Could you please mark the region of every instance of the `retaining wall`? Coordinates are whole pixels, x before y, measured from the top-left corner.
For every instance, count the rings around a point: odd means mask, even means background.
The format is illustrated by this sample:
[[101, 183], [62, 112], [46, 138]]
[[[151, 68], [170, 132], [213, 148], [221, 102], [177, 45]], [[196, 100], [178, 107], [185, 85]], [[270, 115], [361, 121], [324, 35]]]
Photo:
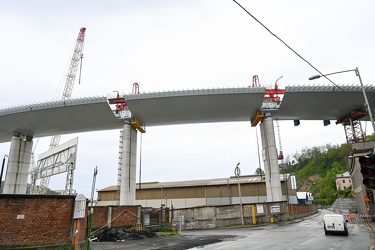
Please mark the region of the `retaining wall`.
[[[173, 213], [174, 221], [178, 223], [183, 219], [184, 226], [177, 225], [177, 228], [188, 229], [203, 229], [218, 228], [222, 227], [242, 224], [241, 208], [238, 204], [236, 205], [208, 206], [179, 209], [174, 210]], [[243, 204], [242, 207], [244, 224], [253, 224], [252, 211], [254, 208], [256, 224], [270, 223], [289, 220], [307, 216], [317, 212], [316, 206], [311, 204], [301, 205], [289, 205], [285, 202], [271, 202], [273, 203], [251, 204]]]

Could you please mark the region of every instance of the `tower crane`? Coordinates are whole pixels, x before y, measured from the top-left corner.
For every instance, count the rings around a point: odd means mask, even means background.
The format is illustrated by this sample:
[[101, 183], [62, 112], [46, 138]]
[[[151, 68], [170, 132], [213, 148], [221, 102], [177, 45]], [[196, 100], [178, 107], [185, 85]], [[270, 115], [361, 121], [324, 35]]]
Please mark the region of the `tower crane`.
[[[80, 66], [79, 80], [79, 84], [80, 84], [83, 53], [83, 48], [86, 28], [82, 27], [79, 32], [71, 59], [67, 75], [61, 100], [65, 100], [70, 99], [72, 93], [77, 72]], [[49, 184], [50, 177], [42, 177], [40, 184], [40, 192], [44, 194]], [[60, 142], [61, 135], [54, 135], [51, 139], [49, 149], [52, 149], [57, 146]], [[72, 183], [73, 176], [68, 176], [67, 181], [68, 182]], [[72, 171], [68, 171], [68, 175], [73, 172]], [[73, 165], [69, 167], [74, 167]]]

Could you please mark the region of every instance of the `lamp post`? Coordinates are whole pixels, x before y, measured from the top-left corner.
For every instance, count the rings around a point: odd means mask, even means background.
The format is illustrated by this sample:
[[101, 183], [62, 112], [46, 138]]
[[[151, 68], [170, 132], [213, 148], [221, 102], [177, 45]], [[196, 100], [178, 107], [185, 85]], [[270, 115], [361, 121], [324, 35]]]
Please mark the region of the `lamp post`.
[[235, 171], [234, 171], [236, 178], [237, 176], [238, 183], [239, 197], [240, 201], [240, 205], [241, 221], [242, 225], [244, 225], [243, 209], [242, 206], [242, 199], [240, 185], [240, 176], [241, 172], [239, 167], [237, 166], [240, 164], [239, 162], [236, 166]]
[[94, 192], [95, 188], [96, 178], [98, 172], [98, 168], [97, 165], [94, 169], [93, 179], [92, 183], [91, 198], [91, 206], [93, 206], [94, 200]]
[[161, 207], [163, 207], [164, 203], [164, 194], [163, 190], [164, 186], [164, 183], [162, 183], [161, 188], [161, 192], [160, 196], [161, 200]]
[[94, 169], [93, 180], [92, 184], [91, 197], [91, 208], [89, 212], [88, 221], [89, 219], [89, 225], [87, 229], [87, 250], [90, 250], [91, 248], [90, 244], [91, 234], [92, 225], [93, 215], [94, 196], [94, 192], [96, 180], [96, 177], [98, 172], [98, 168], [97, 165]]
[[365, 101], [365, 103], [364, 105], [369, 114], [371, 123], [373, 128], [374, 134], [375, 132], [375, 125], [373, 117], [371, 110], [363, 84], [361, 78], [358, 68], [356, 67], [355, 69], [340, 71], [327, 74], [323, 75], [315, 75], [310, 77], [309, 80], [313, 80], [323, 77], [327, 78], [329, 80], [326, 76], [342, 73], [354, 71], [356, 74], [356, 76], [358, 76], [361, 87]]

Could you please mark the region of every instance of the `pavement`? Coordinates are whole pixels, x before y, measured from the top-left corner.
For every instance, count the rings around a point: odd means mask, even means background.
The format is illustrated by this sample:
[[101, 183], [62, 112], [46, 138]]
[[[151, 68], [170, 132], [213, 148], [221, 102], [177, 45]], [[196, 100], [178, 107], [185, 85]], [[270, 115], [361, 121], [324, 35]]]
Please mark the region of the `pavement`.
[[[225, 241], [233, 241], [245, 237], [244, 235], [236, 234], [234, 230], [233, 234], [223, 233], [225, 229], [237, 229], [260, 227], [266, 226], [270, 224], [259, 224], [255, 225], [243, 225], [222, 228], [218, 229], [194, 230], [183, 231], [178, 235], [146, 238], [137, 240], [125, 240], [114, 242], [91, 242], [91, 249], [96, 250], [107, 250], [112, 249], [121, 250], [125, 249], [140, 250], [180, 250], [191, 249]], [[311, 216], [307, 217], [284, 222], [275, 222], [275, 224], [280, 224], [297, 223], [311, 217]], [[311, 215], [316, 216], [318, 215]]]
[[371, 232], [372, 232], [371, 235], [371, 245], [370, 250], [374, 250], [375, 248], [375, 222], [373, 221], [369, 222], [368, 223], [368, 227]]
[[[158, 237], [146, 238], [138, 240], [126, 240], [115, 242], [91, 242], [91, 249], [96, 250], [107, 250], [111, 249], [122, 250], [128, 249], [137, 250], [181, 250], [197, 248], [207, 245], [227, 241], [234, 241], [246, 236], [235, 234], [228, 235], [228, 234], [223, 235], [220, 231], [223, 229], [247, 228], [260, 227], [270, 225], [268, 224], [260, 224], [256, 225], [251, 225], [228, 227], [220, 229], [201, 230], [191, 231], [182, 231], [179, 235], [171, 236]], [[367, 222], [368, 230], [371, 231], [371, 245], [370, 250], [374, 250], [375, 242], [375, 222]], [[316, 214], [306, 217], [283, 222], [275, 222], [275, 224], [284, 224], [297, 223], [315, 216], [320, 216], [320, 211]]]

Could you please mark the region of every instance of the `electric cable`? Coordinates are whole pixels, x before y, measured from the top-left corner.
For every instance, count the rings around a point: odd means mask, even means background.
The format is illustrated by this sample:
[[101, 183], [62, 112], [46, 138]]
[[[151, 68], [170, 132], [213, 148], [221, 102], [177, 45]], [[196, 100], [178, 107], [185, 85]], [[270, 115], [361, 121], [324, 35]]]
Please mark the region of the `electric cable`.
[[330, 79], [315, 67], [307, 60], [298, 53], [285, 42], [275, 34], [261, 22], [254, 16], [248, 11], [240, 4], [235, 0], [232, 0], [241, 8], [257, 22], [263, 27], [272, 35], [285, 45], [288, 48], [293, 52], [301, 59], [304, 61], [315, 70], [322, 76], [332, 83], [332, 84], [338, 88], [353, 99], [354, 100], [358, 102], [362, 105], [364, 104], [358, 100], [336, 84]]

